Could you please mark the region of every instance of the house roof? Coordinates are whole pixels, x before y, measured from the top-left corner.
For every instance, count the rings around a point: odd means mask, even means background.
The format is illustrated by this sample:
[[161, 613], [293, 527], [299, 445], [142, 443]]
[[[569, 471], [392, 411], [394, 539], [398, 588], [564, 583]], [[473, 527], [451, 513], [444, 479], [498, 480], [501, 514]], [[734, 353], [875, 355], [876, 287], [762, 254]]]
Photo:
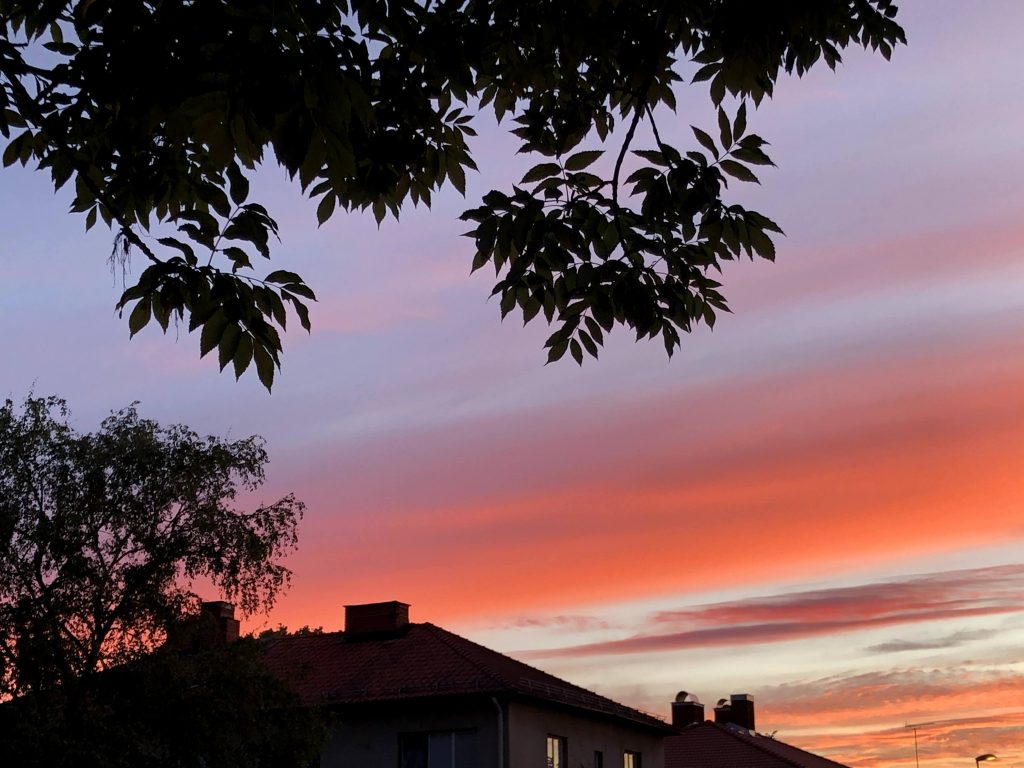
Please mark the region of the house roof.
[[769, 737], [752, 733], [738, 727], [706, 721], [686, 727], [680, 734], [665, 739], [665, 768], [847, 768], [841, 764]]
[[485, 694], [510, 694], [612, 717], [666, 733], [675, 732], [667, 723], [655, 717], [623, 705], [473, 642], [430, 623], [409, 623], [396, 635], [377, 637], [347, 637], [345, 632], [287, 636], [270, 640], [265, 649], [266, 660], [272, 669], [290, 681], [302, 698], [309, 703], [345, 704], [392, 701], [446, 695]]

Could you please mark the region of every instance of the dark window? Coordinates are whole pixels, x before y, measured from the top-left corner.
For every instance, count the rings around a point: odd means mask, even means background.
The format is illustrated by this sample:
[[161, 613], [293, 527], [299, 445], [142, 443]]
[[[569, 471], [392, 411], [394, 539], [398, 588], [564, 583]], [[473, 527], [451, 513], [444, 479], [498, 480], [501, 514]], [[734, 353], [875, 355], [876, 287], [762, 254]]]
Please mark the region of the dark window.
[[547, 755], [546, 768], [567, 768], [567, 741], [565, 737], [553, 735], [547, 736]]
[[478, 768], [478, 756], [477, 732], [473, 730], [460, 730], [424, 733], [401, 734], [399, 738], [400, 756], [399, 768]]
[[641, 755], [639, 752], [628, 751], [624, 752], [623, 768], [642, 768], [641, 763]]
[[602, 751], [597, 750], [594, 754], [593, 768], [604, 768], [603, 755]]

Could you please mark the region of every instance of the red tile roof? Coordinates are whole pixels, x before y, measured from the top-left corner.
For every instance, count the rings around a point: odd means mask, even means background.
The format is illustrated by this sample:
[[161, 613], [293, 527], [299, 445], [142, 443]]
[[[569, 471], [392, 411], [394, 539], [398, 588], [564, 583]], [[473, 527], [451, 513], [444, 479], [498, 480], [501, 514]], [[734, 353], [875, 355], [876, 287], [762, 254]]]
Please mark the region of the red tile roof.
[[678, 735], [665, 739], [665, 768], [847, 768], [841, 764], [769, 737], [750, 733], [738, 728], [707, 721], [686, 728]]
[[409, 623], [397, 636], [370, 638], [347, 638], [344, 632], [288, 636], [268, 641], [264, 654], [271, 668], [290, 681], [304, 700], [310, 703], [348, 704], [464, 694], [511, 694], [610, 716], [667, 733], [674, 730], [661, 719], [630, 708], [454, 634], [430, 623]]

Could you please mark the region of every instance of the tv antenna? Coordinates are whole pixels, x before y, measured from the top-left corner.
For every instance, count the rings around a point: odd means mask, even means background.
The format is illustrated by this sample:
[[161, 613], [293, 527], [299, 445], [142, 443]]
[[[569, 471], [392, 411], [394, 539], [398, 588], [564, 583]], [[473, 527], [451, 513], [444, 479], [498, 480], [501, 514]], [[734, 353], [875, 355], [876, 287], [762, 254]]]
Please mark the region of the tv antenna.
[[919, 728], [923, 728], [929, 726], [938, 724], [938, 721], [931, 721], [929, 722], [910, 724], [905, 724], [905, 729], [913, 729], [915, 753], [915, 762], [916, 768], [920, 768], [919, 762], [918, 741], [917, 732]]

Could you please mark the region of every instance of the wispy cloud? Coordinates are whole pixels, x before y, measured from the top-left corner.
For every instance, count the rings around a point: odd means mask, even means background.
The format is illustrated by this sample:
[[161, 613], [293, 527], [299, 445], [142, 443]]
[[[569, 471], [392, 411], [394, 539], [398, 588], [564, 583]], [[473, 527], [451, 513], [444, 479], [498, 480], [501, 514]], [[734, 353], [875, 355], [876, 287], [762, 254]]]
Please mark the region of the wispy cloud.
[[841, 674], [756, 689], [757, 697], [767, 703], [767, 712], [774, 721], [798, 728], [846, 725], [944, 721], [963, 717], [1024, 712], [1024, 703], [1020, 695], [1024, 687], [1024, 673], [1013, 668], [979, 667], [967, 664], [951, 664], [938, 668], [903, 667], [855, 674]]
[[895, 639], [870, 646], [864, 649], [868, 652], [881, 654], [925, 650], [937, 650], [958, 647], [972, 641], [986, 639], [996, 634], [995, 630], [980, 629], [978, 630], [966, 630], [952, 633], [938, 638], [913, 640]]
[[541, 628], [550, 629], [560, 632], [581, 632], [591, 630], [607, 630], [613, 625], [607, 620], [592, 616], [582, 615], [553, 615], [551, 616], [524, 616], [514, 617], [501, 623], [503, 627], [520, 629], [531, 628]]
[[802, 735], [788, 736], [783, 732], [778, 735], [785, 740], [855, 768], [879, 766], [943, 766], [968, 764], [974, 755], [997, 749], [1001, 759], [1013, 765], [1024, 756], [1024, 712], [972, 717], [952, 718], [928, 722], [926, 726], [918, 730], [918, 747], [915, 755], [913, 734], [902, 724], [895, 727], [843, 733], [824, 732], [813, 736]]
[[[656, 612], [646, 621], [644, 630], [628, 638], [525, 653], [529, 657], [553, 657], [643, 653], [709, 646], [738, 645], [777, 642], [889, 626], [1024, 611], [1024, 565], [1013, 565], [918, 575], [851, 586], [795, 592]], [[946, 647], [969, 640], [971, 633], [962, 633], [930, 647]], [[877, 647], [872, 650], [910, 650], [900, 644], [887, 648]]]
[[1024, 674], [1012, 670], [984, 669], [956, 665], [943, 669], [897, 669], [853, 675], [798, 681], [787, 685], [761, 688], [755, 694], [766, 707], [761, 719], [786, 740], [852, 766], [916, 764], [913, 736], [905, 724], [918, 723], [918, 755], [922, 766], [960, 763], [982, 752], [996, 752], [1011, 763], [1024, 756], [1024, 705], [1020, 694], [1024, 687]]
[[1019, 539], [1024, 533], [1021, 489], [1024, 367], [1016, 336], [927, 356], [801, 371], [801, 376], [756, 378], [623, 400], [581, 397], [570, 406], [530, 408], [326, 445], [321, 452], [283, 461], [299, 485], [311, 511], [304, 524], [304, 546], [293, 565], [300, 577], [280, 621], [331, 624], [322, 598], [343, 581], [346, 599], [366, 600], [399, 593], [437, 620], [586, 612], [566, 607], [761, 582], [813, 578], [883, 560]]

